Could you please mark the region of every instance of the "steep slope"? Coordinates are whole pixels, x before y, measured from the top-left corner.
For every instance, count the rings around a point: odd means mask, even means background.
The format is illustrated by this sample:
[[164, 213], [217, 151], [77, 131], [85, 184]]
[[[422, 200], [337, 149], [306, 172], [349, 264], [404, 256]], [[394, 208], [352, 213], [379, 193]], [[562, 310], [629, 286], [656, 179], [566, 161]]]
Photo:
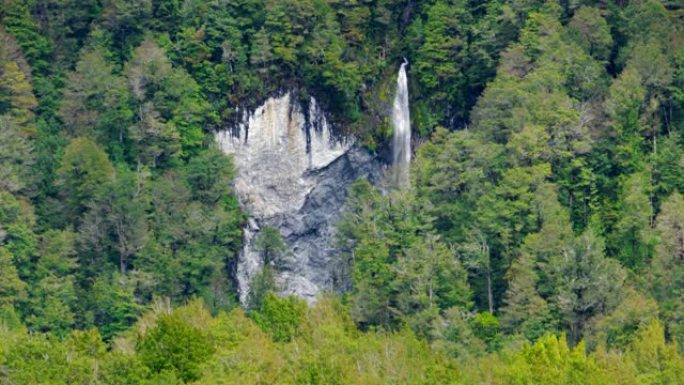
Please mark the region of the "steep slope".
[[278, 229], [291, 250], [287, 255], [273, 262], [277, 271], [276, 280], [282, 292], [295, 294], [311, 300], [319, 291], [333, 289], [333, 265], [330, 260], [332, 253], [333, 225], [338, 217], [349, 185], [360, 176], [378, 180], [381, 170], [380, 163], [367, 151], [356, 146], [354, 138], [337, 136], [334, 129], [328, 122], [323, 111], [312, 96], [303, 106], [294, 91], [270, 98], [253, 112], [244, 112], [240, 123], [231, 129], [219, 132], [216, 138], [223, 152], [234, 155], [237, 170], [235, 189], [243, 205], [250, 214], [249, 224], [245, 229], [246, 244], [238, 262], [237, 275], [241, 302], [246, 302], [251, 280], [264, 264], [263, 258], [255, 248], [253, 241], [263, 226], [272, 226]]

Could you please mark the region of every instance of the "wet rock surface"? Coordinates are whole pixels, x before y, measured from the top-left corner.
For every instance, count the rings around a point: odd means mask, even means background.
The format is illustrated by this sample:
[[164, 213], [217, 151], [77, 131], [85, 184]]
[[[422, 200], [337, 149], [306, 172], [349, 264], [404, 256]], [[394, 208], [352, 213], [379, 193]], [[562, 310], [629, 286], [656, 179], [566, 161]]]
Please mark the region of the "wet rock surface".
[[311, 301], [320, 291], [333, 289], [334, 226], [339, 218], [349, 185], [362, 176], [377, 182], [382, 172], [382, 165], [371, 153], [354, 145], [354, 139], [337, 136], [313, 97], [303, 106], [291, 91], [280, 96], [270, 98], [252, 113], [245, 113], [237, 127], [217, 133], [216, 139], [222, 151], [233, 155], [236, 168], [235, 189], [242, 204], [251, 215], [245, 230], [245, 246], [238, 263], [237, 276], [241, 302], [246, 303], [252, 278], [264, 266], [261, 257], [254, 248], [253, 241], [263, 226], [268, 225], [277, 228], [292, 252], [275, 262], [276, 282], [283, 293], [296, 295]]

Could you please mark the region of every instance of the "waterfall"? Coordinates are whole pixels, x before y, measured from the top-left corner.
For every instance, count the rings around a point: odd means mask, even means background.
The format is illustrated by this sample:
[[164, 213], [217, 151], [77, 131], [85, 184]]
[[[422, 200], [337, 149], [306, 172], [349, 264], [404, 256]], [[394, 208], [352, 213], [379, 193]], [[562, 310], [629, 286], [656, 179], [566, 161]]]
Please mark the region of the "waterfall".
[[409, 104], [408, 86], [406, 68], [408, 62], [405, 58], [399, 70], [397, 81], [397, 88], [393, 104], [392, 118], [393, 130], [392, 149], [394, 173], [394, 180], [399, 188], [409, 185], [409, 168], [411, 157], [411, 134]]

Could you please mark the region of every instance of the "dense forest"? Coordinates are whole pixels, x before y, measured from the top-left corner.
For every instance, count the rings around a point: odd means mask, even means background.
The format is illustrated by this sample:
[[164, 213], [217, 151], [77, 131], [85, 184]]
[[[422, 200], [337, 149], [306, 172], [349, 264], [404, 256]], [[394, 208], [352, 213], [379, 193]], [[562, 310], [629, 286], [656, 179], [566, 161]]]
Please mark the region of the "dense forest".
[[[675, 0], [33, 0], [0, 0], [0, 384], [684, 384], [684, 4]], [[386, 154], [393, 128], [383, 107], [394, 93], [394, 75], [406, 57], [408, 65], [414, 156], [407, 188], [387, 189], [362, 179], [352, 184], [335, 239], [337, 286], [312, 303], [279, 294], [270, 270], [290, 252], [276, 229], [265, 229], [255, 243], [267, 265], [253, 283], [248, 303], [239, 304], [235, 274], [247, 215], [233, 190], [234, 161], [217, 148], [214, 136], [271, 95], [291, 88], [316, 97], [338, 129], [373, 154]]]

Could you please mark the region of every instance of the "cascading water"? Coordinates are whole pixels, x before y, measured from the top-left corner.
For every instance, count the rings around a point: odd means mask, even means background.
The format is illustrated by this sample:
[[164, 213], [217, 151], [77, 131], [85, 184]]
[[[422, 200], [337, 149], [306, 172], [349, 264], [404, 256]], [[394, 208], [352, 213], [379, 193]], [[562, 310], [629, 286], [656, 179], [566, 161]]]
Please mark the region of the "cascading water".
[[393, 105], [392, 118], [393, 129], [392, 149], [394, 173], [394, 179], [397, 186], [401, 188], [408, 185], [409, 179], [409, 168], [411, 157], [411, 134], [409, 104], [408, 83], [407, 79], [406, 68], [408, 62], [405, 58], [399, 70], [397, 81], [397, 88]]

